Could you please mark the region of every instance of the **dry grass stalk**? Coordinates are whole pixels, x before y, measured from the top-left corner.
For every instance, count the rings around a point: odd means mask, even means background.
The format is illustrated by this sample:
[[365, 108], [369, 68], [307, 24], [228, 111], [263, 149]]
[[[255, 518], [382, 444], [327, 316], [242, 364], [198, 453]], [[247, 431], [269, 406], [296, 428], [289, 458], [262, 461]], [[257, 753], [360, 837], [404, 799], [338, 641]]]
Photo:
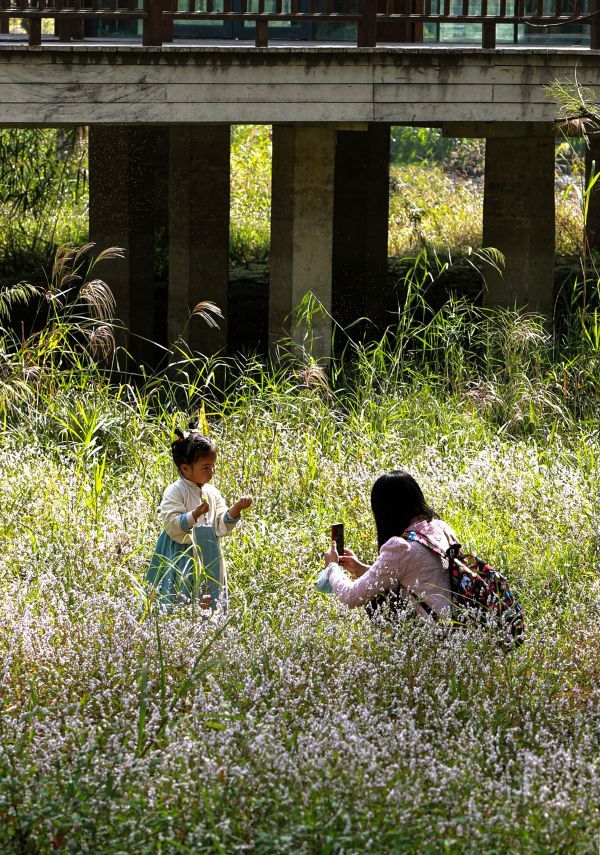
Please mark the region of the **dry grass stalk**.
[[80, 292], [80, 298], [95, 312], [96, 316], [99, 320], [106, 320], [113, 317], [116, 309], [116, 304], [115, 299], [109, 287], [103, 280], [98, 279], [94, 279], [84, 283]]
[[203, 319], [208, 326], [212, 328], [219, 328], [219, 325], [215, 319], [215, 317], [222, 319], [224, 318], [223, 314], [220, 308], [212, 301], [204, 300], [197, 303], [191, 313], [191, 317], [197, 316]]

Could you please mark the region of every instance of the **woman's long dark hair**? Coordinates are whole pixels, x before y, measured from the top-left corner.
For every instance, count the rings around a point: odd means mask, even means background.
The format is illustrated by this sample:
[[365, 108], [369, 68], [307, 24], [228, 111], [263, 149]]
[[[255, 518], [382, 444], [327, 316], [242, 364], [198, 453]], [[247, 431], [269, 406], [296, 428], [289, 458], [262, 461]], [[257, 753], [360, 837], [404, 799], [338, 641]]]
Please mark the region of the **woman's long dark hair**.
[[371, 505], [376, 525], [379, 548], [392, 537], [400, 537], [413, 519], [419, 517], [429, 521], [436, 517], [435, 513], [425, 500], [422, 490], [416, 481], [408, 472], [401, 470], [395, 470], [382, 476], [375, 481], [371, 493]]

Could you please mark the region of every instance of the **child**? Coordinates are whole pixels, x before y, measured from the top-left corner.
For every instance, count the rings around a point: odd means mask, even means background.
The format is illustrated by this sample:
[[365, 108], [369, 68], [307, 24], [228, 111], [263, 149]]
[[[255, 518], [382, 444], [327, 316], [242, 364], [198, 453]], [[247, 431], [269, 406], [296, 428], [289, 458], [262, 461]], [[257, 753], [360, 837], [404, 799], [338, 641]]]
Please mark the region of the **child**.
[[[178, 480], [165, 489], [159, 511], [164, 528], [158, 540], [147, 574], [147, 580], [158, 590], [160, 599], [164, 604], [172, 604], [200, 596], [205, 592], [199, 589], [199, 583], [202, 579], [194, 561], [192, 533], [194, 526], [199, 523], [214, 526], [217, 536], [221, 537], [231, 532], [239, 520], [241, 511], [252, 506], [252, 498], [244, 495], [228, 509], [225, 501], [216, 487], [209, 483], [214, 475], [217, 456], [217, 447], [213, 440], [193, 429], [183, 433], [176, 429], [177, 438], [172, 444], [172, 456], [180, 476]], [[224, 561], [220, 557], [219, 577], [221, 581], [219, 595], [221, 600], [226, 601], [226, 578]], [[202, 604], [206, 607], [217, 605], [205, 594]]]

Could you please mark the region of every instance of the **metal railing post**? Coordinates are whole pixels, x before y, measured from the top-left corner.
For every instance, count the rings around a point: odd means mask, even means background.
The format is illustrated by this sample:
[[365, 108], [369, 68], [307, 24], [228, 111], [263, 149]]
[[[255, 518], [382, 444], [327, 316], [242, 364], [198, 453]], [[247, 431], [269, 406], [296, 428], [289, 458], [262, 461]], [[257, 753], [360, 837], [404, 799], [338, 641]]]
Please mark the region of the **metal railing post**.
[[590, 0], [590, 13], [592, 16], [590, 24], [590, 49], [596, 50], [600, 50], [600, 4], [599, 0]]
[[482, 25], [482, 47], [493, 49], [496, 47], [496, 23], [495, 22], [484, 22]]
[[143, 21], [143, 29], [142, 44], [145, 46], [162, 46], [163, 40], [163, 0], [145, 0], [145, 7], [147, 12], [147, 16]]
[[[42, 36], [42, 23], [41, 16], [28, 17], [28, 44], [31, 46], [40, 46], [42, 41], [41, 34]], [[32, 2], [31, 6], [37, 7], [37, 3]]]
[[[163, 21], [163, 43], [169, 43], [174, 41], [174, 19], [165, 17]], [[177, 0], [165, 0], [165, 11], [171, 11], [173, 12], [177, 11]]]
[[264, 20], [256, 20], [255, 39], [255, 47], [268, 47], [268, 21]]
[[361, 18], [358, 27], [358, 39], [357, 41], [358, 47], [374, 47], [377, 43], [377, 3], [372, 0], [359, 0], [359, 11]]

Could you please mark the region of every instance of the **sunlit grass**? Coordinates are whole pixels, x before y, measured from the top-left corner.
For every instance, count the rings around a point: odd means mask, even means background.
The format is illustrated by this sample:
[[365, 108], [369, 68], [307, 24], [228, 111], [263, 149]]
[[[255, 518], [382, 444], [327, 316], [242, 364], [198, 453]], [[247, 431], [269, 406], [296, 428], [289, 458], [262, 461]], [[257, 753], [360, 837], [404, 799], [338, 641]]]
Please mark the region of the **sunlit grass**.
[[232, 125], [231, 176], [231, 203], [230, 254], [234, 263], [246, 265], [251, 263], [264, 262], [269, 257], [270, 245], [271, 174], [272, 143], [270, 126]]
[[[442, 163], [392, 164], [390, 168], [390, 207], [388, 249], [390, 257], [417, 255], [425, 242], [440, 252], [449, 251], [455, 252], [482, 246], [483, 198], [483, 161], [480, 162], [477, 177], [469, 177], [467, 171], [445, 172]], [[269, 126], [234, 126], [232, 130], [232, 199], [230, 247], [232, 262], [240, 264], [262, 262], [268, 259], [270, 240], [271, 131]], [[559, 177], [556, 190], [556, 253], [569, 256], [581, 253], [583, 229], [583, 210], [579, 160], [568, 166], [573, 172]], [[481, 146], [480, 158], [484, 150]]]

